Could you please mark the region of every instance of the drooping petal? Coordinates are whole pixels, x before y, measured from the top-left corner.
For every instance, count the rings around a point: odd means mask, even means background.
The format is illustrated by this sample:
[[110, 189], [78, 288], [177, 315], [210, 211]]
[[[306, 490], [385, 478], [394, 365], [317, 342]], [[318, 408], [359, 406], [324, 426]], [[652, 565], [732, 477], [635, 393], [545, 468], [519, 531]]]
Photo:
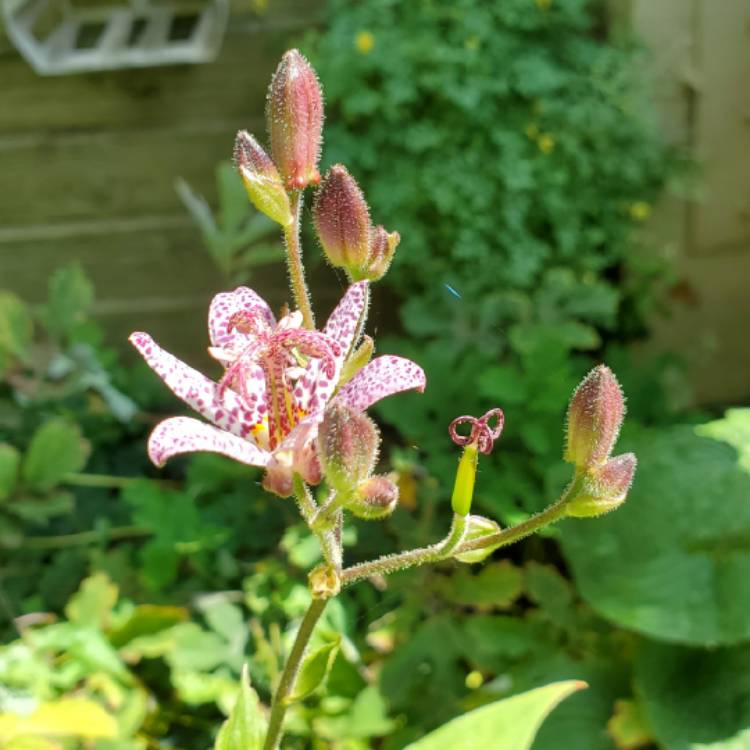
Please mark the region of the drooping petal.
[[[243, 400], [229, 387], [223, 388], [158, 346], [148, 334], [137, 332], [131, 335], [129, 340], [137, 348], [148, 364], [173, 392], [177, 396], [208, 420], [218, 427], [241, 437], [246, 437], [257, 423], [261, 421], [266, 408], [265, 401], [265, 385], [262, 380], [259, 385], [254, 379], [248, 383], [248, 391]], [[252, 386], [263, 390], [250, 391]]]
[[246, 287], [239, 287], [232, 292], [221, 293], [215, 296], [210, 305], [208, 319], [209, 335], [213, 346], [231, 350], [238, 351], [251, 343], [255, 337], [251, 334], [241, 332], [236, 329], [230, 330], [230, 320], [239, 312], [257, 311], [270, 328], [275, 326], [275, 318], [269, 306], [257, 293]]
[[360, 325], [360, 320], [366, 313], [365, 307], [367, 303], [367, 289], [369, 282], [361, 281], [350, 286], [330, 316], [322, 332], [331, 337], [341, 348], [341, 358], [342, 364], [356, 343], [354, 338]]
[[402, 391], [414, 389], [422, 392], [426, 384], [426, 379], [423, 369], [412, 361], [398, 356], [385, 355], [374, 359], [365, 366], [341, 389], [334, 399], [356, 410], [365, 410], [378, 401], [386, 397]]
[[242, 463], [254, 466], [266, 466], [271, 455], [248, 441], [222, 430], [189, 417], [175, 417], [162, 421], [151, 433], [148, 443], [148, 455], [155, 465], [161, 467], [173, 456], [193, 452], [207, 451], [222, 454]]

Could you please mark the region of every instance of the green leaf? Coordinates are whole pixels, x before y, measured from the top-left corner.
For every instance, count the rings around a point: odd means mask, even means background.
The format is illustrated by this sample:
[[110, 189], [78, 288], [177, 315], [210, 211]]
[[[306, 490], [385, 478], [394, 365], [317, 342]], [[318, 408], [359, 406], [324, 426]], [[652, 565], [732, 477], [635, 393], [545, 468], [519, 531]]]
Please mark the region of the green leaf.
[[97, 573], [82, 582], [79, 589], [71, 598], [65, 608], [65, 613], [69, 620], [83, 626], [88, 626], [104, 629], [107, 624], [118, 597], [118, 587], [110, 581], [107, 575], [103, 573]]
[[750, 646], [710, 650], [689, 648], [644, 641], [638, 652], [635, 667], [635, 680], [638, 693], [642, 698], [646, 718], [662, 748], [669, 750], [745, 750], [749, 738], [747, 729], [750, 725]]
[[19, 452], [12, 445], [5, 443], [0, 443], [0, 502], [6, 500], [13, 491], [16, 485], [21, 457]]
[[155, 634], [186, 620], [188, 616], [187, 610], [181, 607], [166, 605], [155, 605], [143, 604], [135, 607], [127, 619], [109, 632], [109, 639], [115, 647], [119, 648], [138, 638]]
[[214, 747], [215, 750], [261, 750], [267, 729], [266, 721], [262, 713], [257, 695], [250, 685], [246, 666], [242, 673], [240, 689], [235, 706], [226, 722], [222, 726], [217, 736]]
[[0, 376], [4, 372], [12, 361], [16, 359], [24, 360], [26, 351], [31, 342], [33, 334], [33, 322], [28, 307], [13, 293], [6, 291], [0, 291]]
[[586, 686], [583, 682], [573, 680], [549, 685], [487, 705], [469, 712], [447, 723], [417, 742], [411, 744], [404, 750], [529, 750], [539, 728], [546, 717], [563, 699]]
[[615, 704], [615, 711], [607, 725], [607, 730], [614, 740], [619, 750], [637, 750], [651, 745], [654, 739], [651, 729], [647, 722], [641, 703], [631, 700], [617, 700]]
[[58, 484], [66, 474], [82, 470], [85, 466], [89, 451], [89, 444], [83, 437], [80, 429], [77, 425], [62, 418], [56, 418], [47, 422], [35, 432], [25, 456], [22, 471], [25, 482], [33, 489], [40, 491], [46, 491]]
[[61, 268], [54, 272], [49, 281], [48, 300], [42, 311], [42, 320], [49, 333], [58, 340], [71, 337], [75, 332], [77, 327], [86, 322], [86, 318], [94, 298], [94, 289], [90, 281], [79, 264], [75, 263]]
[[500, 562], [487, 564], [476, 573], [470, 568], [461, 567], [451, 576], [440, 581], [439, 590], [449, 601], [462, 606], [471, 606], [479, 608], [508, 608], [522, 592], [522, 571], [506, 559]]
[[290, 704], [303, 700], [315, 691], [325, 680], [330, 672], [339, 650], [342, 637], [338, 637], [309, 653], [304, 660], [293, 692], [286, 701]]
[[728, 645], [750, 638], [750, 474], [744, 466], [745, 457], [726, 438], [730, 434], [740, 441], [741, 427], [750, 422], [750, 409], [734, 411], [729, 418], [698, 427], [680, 425], [664, 429], [638, 430], [618, 447], [618, 451], [633, 450], [640, 460], [634, 484], [624, 507], [600, 519], [563, 521], [561, 543], [582, 594], [598, 613], [624, 627], [667, 641], [698, 645]]

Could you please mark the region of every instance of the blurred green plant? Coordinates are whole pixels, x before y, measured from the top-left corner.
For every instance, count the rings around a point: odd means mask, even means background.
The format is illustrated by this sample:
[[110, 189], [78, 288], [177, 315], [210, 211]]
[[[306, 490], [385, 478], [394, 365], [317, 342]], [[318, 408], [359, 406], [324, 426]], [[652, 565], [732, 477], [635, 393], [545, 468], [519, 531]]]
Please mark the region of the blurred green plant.
[[175, 184], [177, 192], [201, 233], [205, 248], [221, 273], [232, 283], [245, 282], [249, 280], [254, 269], [260, 266], [283, 261], [284, 256], [282, 245], [276, 237], [271, 240], [271, 235], [276, 233], [275, 223], [250, 205], [242, 181], [231, 163], [222, 161], [216, 167], [216, 183], [218, 199], [218, 210], [214, 212], [204, 198], [196, 193], [184, 179], [178, 179]]
[[[479, 0], [352, 2], [328, 0], [326, 29], [308, 41], [325, 87], [329, 112], [325, 158], [329, 162], [345, 161], [362, 185], [375, 215], [384, 215], [403, 238], [387, 282], [402, 300], [400, 314], [405, 336], [389, 339], [386, 346], [419, 360], [431, 384], [425, 395], [382, 404], [379, 412], [399, 430], [406, 444], [417, 446], [429, 471], [445, 486], [454, 464], [443, 435], [457, 402], [469, 413], [481, 413], [487, 404], [501, 404], [509, 413], [501, 452], [484, 466], [485, 480], [476, 497], [484, 509], [509, 523], [540, 508], [560, 488], [561, 468], [556, 432], [569, 391], [606, 348], [642, 336], [670, 271], [652, 250], [641, 247], [641, 226], [670, 179], [679, 173], [680, 159], [661, 142], [642, 82], [639, 50], [608, 38], [599, 4], [582, 0], [483, 2]], [[664, 421], [673, 402], [663, 388], [672, 362], [649, 364], [648, 398], [631, 397], [631, 414]], [[618, 348], [613, 362], [628, 394], [639, 377]]]

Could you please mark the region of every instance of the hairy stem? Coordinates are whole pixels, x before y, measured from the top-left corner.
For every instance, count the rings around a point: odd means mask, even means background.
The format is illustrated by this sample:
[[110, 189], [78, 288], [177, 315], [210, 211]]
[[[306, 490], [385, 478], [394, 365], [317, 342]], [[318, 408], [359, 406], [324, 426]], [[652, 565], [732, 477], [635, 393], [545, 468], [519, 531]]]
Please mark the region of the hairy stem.
[[279, 683], [273, 698], [268, 729], [263, 750], [277, 750], [281, 742], [283, 720], [288, 706], [287, 701], [293, 690], [308, 643], [315, 627], [326, 606], [327, 600], [323, 599], [313, 599], [301, 623], [281, 676]]
[[519, 524], [479, 538], [461, 542], [451, 548], [444, 546], [451, 535], [436, 545], [387, 556], [353, 566], [344, 570], [341, 577], [342, 587], [373, 575], [390, 573], [445, 559], [454, 555], [482, 549], [494, 549], [511, 544], [564, 517], [568, 501], [578, 491], [579, 483], [576, 479], [563, 494], [559, 500], [544, 510]]
[[78, 546], [83, 546], [94, 543], [105, 541], [109, 542], [121, 539], [150, 536], [154, 533], [153, 529], [135, 526], [125, 526], [121, 527], [115, 527], [99, 530], [91, 530], [68, 534], [52, 536], [28, 537], [21, 543], [22, 548], [39, 550], [48, 549], [57, 549]]
[[303, 201], [303, 191], [294, 191], [290, 196], [293, 219], [292, 223], [284, 228], [284, 235], [288, 270], [292, 291], [297, 308], [302, 312], [305, 327], [311, 329], [315, 327], [314, 317], [311, 305], [309, 292], [305, 278], [300, 239], [301, 220]]

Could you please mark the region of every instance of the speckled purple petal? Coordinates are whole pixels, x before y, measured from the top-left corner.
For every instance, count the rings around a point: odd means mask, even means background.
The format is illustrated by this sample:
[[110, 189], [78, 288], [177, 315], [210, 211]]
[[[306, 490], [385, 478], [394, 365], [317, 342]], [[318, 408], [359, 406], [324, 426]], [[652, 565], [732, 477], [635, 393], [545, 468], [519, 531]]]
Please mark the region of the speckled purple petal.
[[209, 336], [213, 346], [237, 351], [250, 343], [254, 337], [250, 334], [242, 333], [236, 330], [229, 331], [228, 326], [231, 318], [236, 312], [254, 310], [259, 311], [270, 327], [275, 326], [275, 318], [268, 304], [254, 291], [246, 287], [239, 287], [232, 292], [221, 293], [215, 296], [210, 305], [208, 317]]
[[254, 466], [266, 466], [271, 455], [251, 443], [227, 432], [189, 417], [176, 417], [164, 420], [151, 433], [148, 443], [148, 455], [155, 465], [161, 467], [172, 457], [181, 454], [206, 451], [222, 454], [242, 463]]
[[341, 347], [341, 364], [356, 344], [354, 338], [361, 317], [366, 311], [368, 281], [361, 281], [350, 286], [330, 316], [323, 331]]
[[[173, 392], [177, 396], [208, 420], [219, 427], [241, 437], [247, 437], [254, 425], [261, 421], [265, 408], [264, 391], [247, 392], [246, 399], [241, 399], [229, 386], [221, 391], [218, 385], [200, 373], [159, 347], [148, 334], [137, 332], [131, 335], [129, 340], [137, 348], [148, 364]], [[250, 384], [261, 388], [261, 384], [254, 380]]]
[[412, 389], [423, 391], [426, 384], [426, 378], [423, 369], [412, 361], [401, 357], [388, 355], [375, 358], [359, 371], [341, 390], [334, 399], [343, 403], [353, 409], [363, 411], [381, 399], [399, 392]]

